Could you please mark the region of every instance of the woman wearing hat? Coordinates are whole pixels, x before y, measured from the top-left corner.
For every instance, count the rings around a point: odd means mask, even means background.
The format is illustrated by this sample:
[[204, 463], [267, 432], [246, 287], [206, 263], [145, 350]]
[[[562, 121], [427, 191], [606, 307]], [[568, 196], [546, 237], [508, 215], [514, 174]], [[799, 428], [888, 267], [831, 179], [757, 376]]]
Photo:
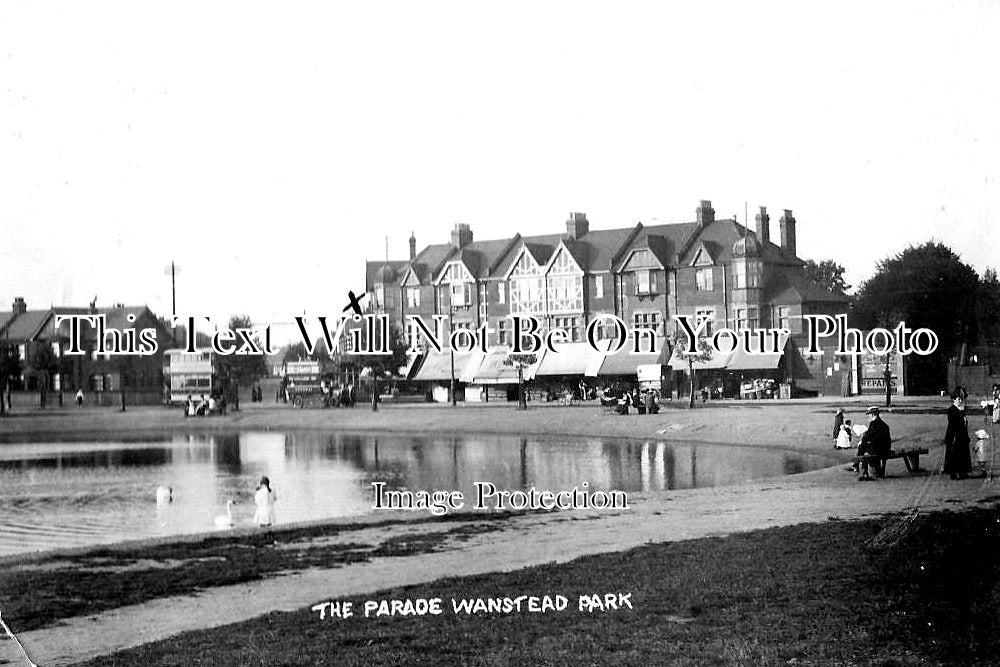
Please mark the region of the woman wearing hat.
[[953, 480], [968, 478], [971, 468], [970, 443], [965, 408], [965, 398], [967, 394], [963, 387], [956, 387], [951, 396], [953, 403], [948, 409], [947, 414], [948, 423], [944, 440], [946, 448], [943, 472], [950, 475]]

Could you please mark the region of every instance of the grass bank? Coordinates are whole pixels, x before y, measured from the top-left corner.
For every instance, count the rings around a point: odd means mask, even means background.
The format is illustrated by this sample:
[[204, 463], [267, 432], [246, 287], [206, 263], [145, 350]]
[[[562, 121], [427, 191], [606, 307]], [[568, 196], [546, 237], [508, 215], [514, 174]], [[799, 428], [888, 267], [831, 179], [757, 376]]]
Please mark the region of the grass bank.
[[[1000, 651], [1000, 509], [993, 507], [924, 515], [911, 522], [901, 518], [799, 525], [714, 538], [650, 545], [622, 553], [586, 557], [561, 565], [546, 565], [506, 573], [440, 580], [429, 584], [379, 592], [353, 601], [357, 610], [366, 599], [443, 598], [447, 611], [439, 616], [321, 620], [315, 612], [274, 613], [248, 622], [185, 634], [87, 662], [85, 666], [178, 665], [509, 665], [864, 665], [992, 665]], [[464, 615], [449, 612], [449, 599], [559, 594], [571, 600], [568, 609], [560, 612]], [[578, 595], [630, 592], [633, 608], [591, 613], [577, 611]]]
[[[202, 539], [138, 546], [121, 546], [89, 549], [77, 555], [41, 557], [0, 569], [0, 608], [6, 621], [23, 632], [51, 625], [60, 619], [82, 616], [165, 597], [195, 593], [202, 589], [254, 581], [279, 573], [312, 568], [330, 568], [387, 557], [403, 557], [432, 552], [452, 540], [462, 540], [469, 535], [500, 529], [505, 520], [515, 515], [497, 515], [463, 518], [459, 516], [435, 519], [318, 526], [278, 531], [257, 531], [237, 536], [212, 536]], [[355, 534], [401, 525], [431, 527], [438, 527], [418, 535], [388, 536], [372, 542], [355, 540]]]

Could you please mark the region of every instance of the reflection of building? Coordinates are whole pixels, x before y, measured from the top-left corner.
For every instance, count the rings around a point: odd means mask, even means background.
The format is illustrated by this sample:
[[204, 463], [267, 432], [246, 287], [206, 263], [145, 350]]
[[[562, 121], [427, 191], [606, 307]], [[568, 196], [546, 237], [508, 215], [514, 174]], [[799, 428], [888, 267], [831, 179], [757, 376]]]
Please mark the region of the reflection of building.
[[70, 323], [64, 320], [57, 326], [56, 317], [69, 315], [104, 316], [107, 342], [110, 346], [115, 332], [135, 332], [136, 342], [140, 331], [151, 327], [156, 333], [156, 339], [161, 345], [171, 337], [171, 333], [146, 306], [128, 306], [118, 305], [108, 308], [50, 307], [43, 310], [28, 310], [25, 300], [19, 297], [14, 300], [11, 312], [0, 315], [0, 345], [15, 349], [22, 364], [21, 378], [15, 378], [15, 388], [33, 391], [43, 389], [75, 391], [78, 387], [88, 392], [119, 391], [122, 386], [134, 393], [133, 402], [148, 393], [154, 402], [159, 402], [163, 384], [163, 348], [151, 355], [119, 355], [97, 353], [97, 330], [87, 322], [81, 322], [82, 355], [69, 355]]
[[[585, 213], [571, 213], [563, 233], [475, 241], [469, 225], [456, 225], [449, 243], [429, 245], [418, 253], [415, 238], [411, 237], [409, 260], [367, 262], [366, 286], [373, 311], [388, 314], [402, 329], [408, 315], [419, 315], [430, 325], [434, 315], [442, 315], [457, 329], [476, 329], [488, 325], [490, 345], [510, 346], [512, 339], [510, 315], [534, 315], [545, 330], [562, 329], [571, 341], [585, 341], [587, 323], [601, 315], [617, 315], [630, 328], [653, 329], [660, 337], [674, 332], [665, 323], [677, 314], [708, 321], [708, 331], [725, 326], [736, 329], [784, 327], [801, 336], [803, 314], [834, 314], [846, 312], [846, 299], [811, 283], [804, 275], [804, 262], [796, 255], [796, 220], [787, 209], [779, 219], [780, 243], [771, 242], [769, 213], [762, 206], [753, 231], [731, 219], [717, 219], [710, 201], [702, 201], [692, 223], [642, 225], [606, 230], [591, 230]], [[611, 334], [606, 326], [597, 335]]]

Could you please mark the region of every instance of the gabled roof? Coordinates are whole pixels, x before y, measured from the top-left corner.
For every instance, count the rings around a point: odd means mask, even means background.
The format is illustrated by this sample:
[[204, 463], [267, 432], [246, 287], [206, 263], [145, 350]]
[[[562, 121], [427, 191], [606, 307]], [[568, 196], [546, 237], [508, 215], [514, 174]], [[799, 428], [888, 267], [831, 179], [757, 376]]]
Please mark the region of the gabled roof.
[[54, 310], [50, 308], [45, 310], [30, 310], [13, 317], [4, 330], [3, 337], [11, 341], [30, 341], [35, 339], [43, 328]]

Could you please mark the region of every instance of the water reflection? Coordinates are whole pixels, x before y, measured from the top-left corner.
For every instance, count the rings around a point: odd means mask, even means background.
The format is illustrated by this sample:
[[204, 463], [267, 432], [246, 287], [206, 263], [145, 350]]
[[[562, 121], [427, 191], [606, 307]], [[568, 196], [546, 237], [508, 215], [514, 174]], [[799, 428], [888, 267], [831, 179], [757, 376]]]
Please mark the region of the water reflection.
[[[260, 476], [268, 475], [278, 496], [277, 510], [279, 523], [361, 515], [371, 511], [372, 482], [385, 482], [387, 489], [458, 490], [473, 499], [475, 481], [491, 482], [499, 489], [569, 490], [587, 481], [590, 489], [653, 492], [737, 483], [758, 478], [799, 472], [831, 464], [824, 456], [801, 456], [773, 450], [715, 445], [608, 440], [599, 438], [553, 439], [513, 436], [381, 436], [345, 434], [251, 432], [220, 434], [172, 434], [126, 442], [17, 442], [0, 445], [0, 555], [60, 546], [85, 545], [126, 539], [213, 530], [215, 516], [225, 512], [226, 499], [234, 499], [236, 525], [248, 525], [254, 511], [252, 496]], [[156, 505], [156, 487], [173, 487], [174, 503]]]

